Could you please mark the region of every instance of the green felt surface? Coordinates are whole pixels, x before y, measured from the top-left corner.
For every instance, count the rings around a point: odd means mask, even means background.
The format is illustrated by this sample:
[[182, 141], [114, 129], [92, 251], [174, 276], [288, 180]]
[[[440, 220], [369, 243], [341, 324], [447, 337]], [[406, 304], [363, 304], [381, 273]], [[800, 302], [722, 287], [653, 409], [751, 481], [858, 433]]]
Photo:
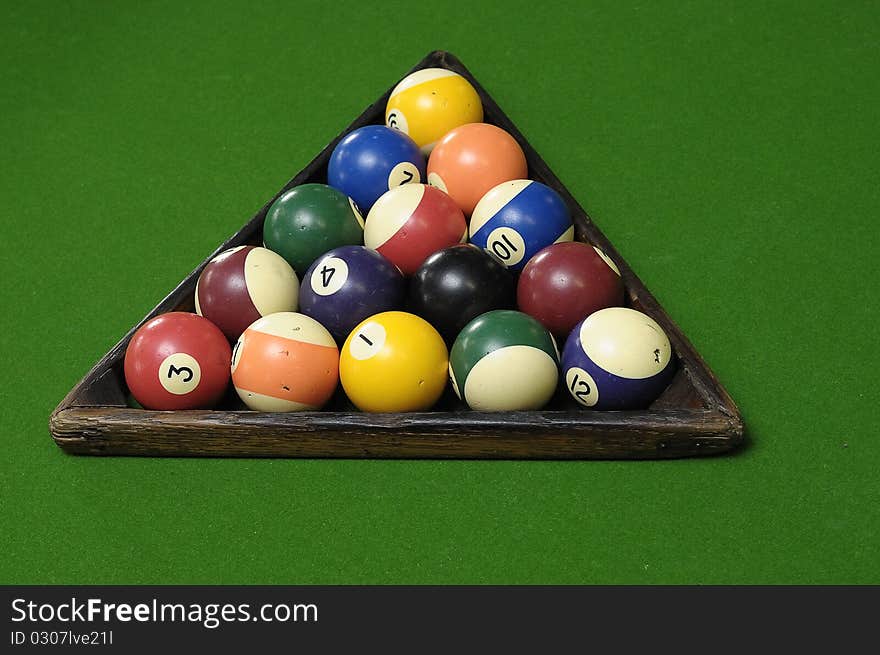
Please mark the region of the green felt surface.
[[[297, 4], [216, 0], [209, 2], [5, 2], [0, 5], [0, 204], [6, 241], [0, 261], [4, 371], [0, 385], [0, 583], [880, 583], [880, 435], [877, 427], [878, 221], [880, 12], [875, 3], [699, 2], [480, 3], [384, 3], [367, 12], [356, 2]], [[66, 456], [50, 440], [46, 422], [53, 407], [107, 349], [365, 107], [432, 48], [456, 53], [530, 140], [693, 341], [742, 408], [751, 445], [733, 457], [657, 462], [503, 462], [124, 459]]]

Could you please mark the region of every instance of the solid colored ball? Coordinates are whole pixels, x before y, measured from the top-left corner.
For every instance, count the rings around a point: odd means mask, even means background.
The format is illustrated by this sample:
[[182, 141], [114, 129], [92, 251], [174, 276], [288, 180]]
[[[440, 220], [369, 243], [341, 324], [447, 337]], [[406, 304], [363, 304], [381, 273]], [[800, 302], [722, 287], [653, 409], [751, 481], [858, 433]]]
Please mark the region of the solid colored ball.
[[490, 189], [505, 181], [528, 177], [528, 169], [525, 155], [516, 140], [503, 129], [486, 123], [470, 123], [456, 128], [447, 133], [437, 144], [429, 157], [427, 169], [429, 183], [450, 195], [466, 215], [470, 216], [478, 202]]
[[283, 311], [294, 311], [298, 306], [299, 282], [293, 269], [280, 255], [266, 248], [251, 246], [240, 246], [220, 253], [206, 265], [198, 279], [195, 292], [195, 312], [216, 324], [231, 341], [235, 341], [248, 326], [262, 316]]
[[263, 231], [264, 246], [284, 257], [297, 273], [301, 274], [321, 255], [331, 249], [345, 245], [363, 244], [363, 219], [353, 201], [340, 191], [324, 184], [303, 184], [285, 192], [273, 203], [266, 214]]
[[649, 406], [668, 385], [675, 371], [675, 364], [669, 339], [659, 324], [648, 316], [636, 310], [622, 307], [611, 307], [594, 312], [574, 328], [566, 341], [562, 356], [562, 366], [565, 385], [572, 397], [584, 407], [610, 410], [641, 409]]
[[213, 323], [197, 315], [185, 312], [169, 312], [149, 320], [135, 332], [128, 345], [124, 360], [124, 376], [130, 392], [142, 407], [153, 410], [210, 409], [220, 401], [228, 385], [231, 348], [225, 336]]
[[515, 288], [513, 275], [497, 259], [471, 244], [458, 244], [439, 251], [428, 257], [410, 280], [407, 309], [428, 320], [439, 332], [450, 345], [467, 323], [481, 314], [496, 309], [512, 309], [515, 305]]
[[520, 312], [508, 310], [495, 310], [481, 315], [469, 323], [457, 337], [451, 350], [449, 372], [455, 392], [472, 409], [480, 411], [501, 411], [536, 410], [545, 406], [554, 394], [558, 380], [558, 353], [552, 336], [537, 320]]
[[233, 353], [231, 371], [233, 384], [240, 398], [252, 410], [270, 412], [284, 412], [320, 409], [332, 396], [338, 383], [339, 350], [330, 333], [318, 322], [304, 314], [293, 312], [281, 312], [262, 317], [247, 328], [236, 343]]
[[388, 190], [408, 183], [421, 183], [426, 180], [425, 159], [415, 142], [403, 132], [381, 125], [368, 125], [355, 130], [343, 138], [332, 151], [328, 167], [328, 183], [354, 200], [361, 212], [368, 212], [377, 199]]
[[447, 381], [448, 351], [440, 334], [425, 320], [410, 313], [394, 311], [377, 314], [367, 319], [354, 328], [343, 345], [340, 358], [340, 380], [347, 396], [362, 412], [408, 412], [428, 410], [438, 401], [444, 390]]
[[400, 130], [411, 137], [425, 154], [429, 154], [438, 140], [455, 127], [468, 123], [478, 123], [483, 121], [483, 109], [479, 95], [472, 85], [461, 75], [443, 68], [427, 68], [412, 73], [403, 79], [392, 91], [386, 106], [385, 121], [389, 127]]
[[398, 268], [378, 252], [362, 246], [344, 246], [330, 251], [317, 259], [304, 275], [300, 292], [300, 311], [324, 325], [338, 341], [344, 340], [355, 326], [369, 316], [402, 307], [405, 295], [405, 279]]
[[368, 214], [365, 225], [364, 240], [366, 246], [376, 250], [397, 266], [406, 275], [412, 275], [429, 255], [441, 249], [466, 240], [467, 226], [465, 218], [458, 206], [445, 194], [437, 189], [423, 184], [410, 184], [390, 190], [378, 200]]
[[545, 247], [556, 242], [573, 241], [574, 228], [568, 207], [556, 191], [544, 184], [530, 180], [513, 180], [498, 185], [485, 194], [474, 209], [469, 228], [470, 241], [498, 257], [505, 266], [516, 271], [521, 270], [533, 255]]
[[519, 278], [517, 288], [517, 303], [520, 310], [536, 318], [557, 337], [565, 338], [576, 324], [594, 312], [607, 307], [623, 305], [624, 299], [624, 289], [619, 270], [612, 260], [598, 248], [582, 242], [574, 241], [553, 244], [544, 248], [528, 261]]

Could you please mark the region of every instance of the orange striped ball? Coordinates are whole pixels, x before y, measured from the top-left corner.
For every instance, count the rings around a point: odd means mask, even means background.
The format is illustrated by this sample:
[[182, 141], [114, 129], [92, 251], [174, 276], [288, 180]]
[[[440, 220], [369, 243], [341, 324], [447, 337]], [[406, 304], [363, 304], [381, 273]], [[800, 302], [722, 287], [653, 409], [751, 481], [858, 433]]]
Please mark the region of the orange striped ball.
[[231, 367], [233, 384], [239, 396], [249, 408], [258, 411], [281, 412], [315, 410], [321, 408], [332, 396], [337, 386], [339, 374], [339, 350], [330, 333], [319, 323], [306, 315], [294, 312], [279, 312], [262, 317], [250, 325], [239, 338], [234, 348]]

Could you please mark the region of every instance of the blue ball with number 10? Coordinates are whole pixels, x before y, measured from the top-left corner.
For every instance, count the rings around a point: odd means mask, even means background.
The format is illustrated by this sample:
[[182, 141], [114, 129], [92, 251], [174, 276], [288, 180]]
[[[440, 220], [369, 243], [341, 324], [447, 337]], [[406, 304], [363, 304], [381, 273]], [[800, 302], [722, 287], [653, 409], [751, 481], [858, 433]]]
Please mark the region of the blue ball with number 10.
[[548, 186], [532, 180], [513, 180], [497, 185], [485, 194], [472, 213], [469, 230], [469, 241], [498, 258], [505, 266], [514, 271], [520, 271], [532, 256], [545, 247], [553, 243], [573, 240], [574, 230], [570, 213], [565, 203], [558, 193]]

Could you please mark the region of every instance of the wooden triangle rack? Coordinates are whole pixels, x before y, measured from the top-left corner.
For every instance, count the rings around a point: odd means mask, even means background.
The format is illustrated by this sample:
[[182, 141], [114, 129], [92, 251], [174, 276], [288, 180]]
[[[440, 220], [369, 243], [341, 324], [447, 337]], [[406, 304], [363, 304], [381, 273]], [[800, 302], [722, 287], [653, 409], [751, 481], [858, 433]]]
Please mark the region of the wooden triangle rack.
[[261, 243], [262, 224], [268, 207], [284, 190], [308, 182], [325, 182], [328, 158], [337, 142], [353, 129], [382, 121], [390, 89], [371, 105], [234, 235], [228, 239], [114, 346], [63, 399], [49, 419], [50, 432], [58, 446], [68, 453], [98, 455], [381, 458], [564, 459], [653, 459], [717, 454], [734, 449], [742, 443], [744, 427], [737, 407], [689, 341], [569, 192], [469, 71], [451, 54], [435, 50], [411, 70], [442, 66], [468, 78], [482, 97], [486, 121], [502, 127], [518, 139], [527, 157], [531, 177], [556, 189], [569, 205], [575, 220], [576, 238], [598, 245], [618, 263], [627, 290], [627, 305], [649, 314], [665, 328], [680, 366], [668, 390], [644, 411], [604, 412], [580, 409], [561, 392], [546, 410], [530, 412], [484, 413], [465, 410], [449, 392], [435, 411], [409, 414], [366, 414], [355, 411], [340, 392], [325, 411], [301, 413], [265, 413], [246, 411], [231, 392], [219, 410], [166, 412], [142, 410], [129, 401], [122, 370], [125, 349], [134, 331], [147, 319], [172, 310], [193, 311], [193, 293], [200, 270], [215, 254], [237, 245]]

